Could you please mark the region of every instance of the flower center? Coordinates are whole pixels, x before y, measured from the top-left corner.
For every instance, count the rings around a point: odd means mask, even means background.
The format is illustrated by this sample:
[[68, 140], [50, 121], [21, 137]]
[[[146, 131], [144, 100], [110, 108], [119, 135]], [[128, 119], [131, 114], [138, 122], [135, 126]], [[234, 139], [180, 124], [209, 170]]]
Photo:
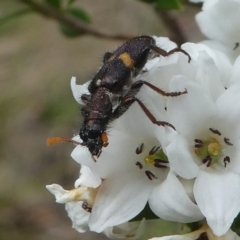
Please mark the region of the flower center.
[[212, 155], [217, 156], [219, 153], [221, 149], [221, 147], [219, 143], [217, 142], [213, 142], [209, 144], [208, 147], [208, 152]]
[[[219, 162], [220, 158], [224, 160], [222, 162], [225, 168], [229, 162], [230, 164], [230, 160], [229, 156], [223, 156], [223, 147], [215, 137], [212, 137], [208, 140], [204, 141], [200, 139], [195, 139], [195, 149], [194, 151], [200, 160], [201, 158], [202, 163], [206, 164], [207, 168]], [[210, 128], [209, 127], [210, 132], [216, 136], [216, 135], [221, 136], [221, 132], [216, 129]], [[230, 146], [234, 146], [233, 145], [228, 138], [224, 137], [222, 142], [226, 145]]]
[[144, 159], [144, 161], [147, 166], [151, 166], [155, 163], [155, 159], [153, 155], [147, 155]]
[[[156, 147], [155, 145], [143, 159], [143, 161], [138, 161], [136, 162], [136, 166], [138, 166], [140, 170], [148, 168], [147, 169], [149, 170], [145, 170], [145, 173], [149, 180], [157, 179], [157, 177], [154, 173], [154, 170], [162, 168], [163, 169], [165, 169], [169, 167], [167, 156], [166, 156], [160, 146]], [[135, 150], [136, 154], [141, 154], [143, 151], [144, 145], [143, 143]], [[150, 171], [150, 168], [153, 169], [153, 171]], [[143, 162], [144, 164], [140, 163]]]

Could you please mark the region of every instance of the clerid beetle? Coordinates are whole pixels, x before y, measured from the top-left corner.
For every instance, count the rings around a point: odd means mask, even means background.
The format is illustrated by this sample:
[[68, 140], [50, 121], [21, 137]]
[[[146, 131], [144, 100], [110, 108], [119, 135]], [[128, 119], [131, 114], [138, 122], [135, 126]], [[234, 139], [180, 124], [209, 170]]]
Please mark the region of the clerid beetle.
[[[152, 123], [157, 125], [174, 127], [169, 123], [161, 121], [157, 121], [141, 100], [135, 97], [136, 95], [144, 84], [156, 92], [164, 96], [168, 96], [175, 97], [187, 93], [187, 91], [181, 92], [172, 92], [168, 93], [160, 89], [146, 81], [140, 80], [132, 82], [133, 77], [137, 76], [147, 62], [150, 53], [154, 52], [162, 56], [166, 57], [177, 52], [181, 52], [187, 56], [190, 63], [191, 58], [188, 53], [180, 48], [176, 48], [168, 52], [157, 46], [154, 38], [147, 36], [139, 36], [129, 40], [112, 52], [107, 52], [103, 57], [103, 64], [91, 81], [88, 87], [89, 94], [84, 94], [80, 97], [85, 104], [81, 110], [83, 121], [79, 133], [82, 143], [76, 143], [87, 147], [94, 158], [99, 157], [102, 151], [102, 147], [106, 147], [108, 144], [108, 139], [106, 133], [109, 123], [120, 117], [134, 102], [137, 102], [146, 115], [151, 121]], [[52, 145], [59, 142], [75, 142], [69, 139], [63, 138], [51, 138], [48, 143]], [[116, 101], [116, 99], [120, 99], [120, 101]]]

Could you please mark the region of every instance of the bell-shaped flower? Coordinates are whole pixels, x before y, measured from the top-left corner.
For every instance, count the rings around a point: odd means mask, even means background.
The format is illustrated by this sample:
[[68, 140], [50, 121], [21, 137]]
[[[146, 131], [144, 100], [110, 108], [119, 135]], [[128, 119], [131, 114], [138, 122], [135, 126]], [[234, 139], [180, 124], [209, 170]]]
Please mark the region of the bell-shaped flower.
[[175, 127], [179, 134], [166, 148], [166, 153], [168, 157], [172, 170], [180, 176], [186, 179], [196, 178], [194, 186], [194, 196], [199, 208], [206, 218], [215, 235], [220, 236], [225, 234], [229, 229], [234, 219], [240, 211], [240, 150], [240, 120], [240, 104], [240, 85], [236, 82], [227, 89], [214, 101], [206, 90], [201, 86], [184, 78], [177, 77], [172, 80], [170, 89], [174, 90], [179, 83], [182, 82], [182, 87], [187, 87], [188, 93], [178, 99], [169, 99], [167, 109], [171, 122]]

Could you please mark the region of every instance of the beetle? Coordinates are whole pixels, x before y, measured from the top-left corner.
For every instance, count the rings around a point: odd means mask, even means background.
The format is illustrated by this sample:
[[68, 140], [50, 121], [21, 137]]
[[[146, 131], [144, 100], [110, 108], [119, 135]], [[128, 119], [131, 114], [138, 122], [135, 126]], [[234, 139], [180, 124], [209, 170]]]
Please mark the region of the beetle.
[[[177, 52], [181, 52], [187, 56], [190, 63], [191, 57], [187, 52], [180, 48], [176, 48], [168, 52], [157, 46], [153, 37], [144, 35], [130, 39], [114, 51], [105, 53], [103, 57], [103, 64], [91, 81], [88, 87], [89, 94], [82, 94], [81, 99], [85, 104], [81, 110], [83, 122], [79, 132], [82, 143], [77, 143], [88, 148], [94, 159], [99, 157], [102, 151], [102, 147], [106, 147], [108, 144], [108, 140], [106, 131], [110, 122], [111, 122], [118, 118], [127, 111], [134, 102], [137, 102], [152, 123], [162, 126], [168, 126], [174, 128], [170, 123], [159, 121], [154, 117], [141, 100], [136, 97], [136, 95], [144, 84], [156, 92], [164, 96], [169, 96], [173, 97], [188, 93], [187, 91], [179, 92], [166, 92], [158, 88], [147, 81], [139, 80], [132, 83], [132, 79], [138, 75], [148, 60], [150, 53], [155, 52], [160, 55], [166, 57]], [[75, 142], [69, 139], [63, 138], [51, 138], [48, 143], [52, 145], [59, 142]]]

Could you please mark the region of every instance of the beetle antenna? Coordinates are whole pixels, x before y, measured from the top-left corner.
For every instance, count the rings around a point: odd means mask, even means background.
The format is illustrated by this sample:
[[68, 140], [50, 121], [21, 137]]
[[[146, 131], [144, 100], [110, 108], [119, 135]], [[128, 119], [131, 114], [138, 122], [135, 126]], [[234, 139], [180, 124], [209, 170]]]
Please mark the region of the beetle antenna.
[[48, 146], [52, 146], [59, 143], [67, 142], [72, 143], [78, 145], [84, 145], [74, 140], [68, 138], [60, 137], [51, 137], [53, 138], [48, 138], [46, 142], [46, 143]]

